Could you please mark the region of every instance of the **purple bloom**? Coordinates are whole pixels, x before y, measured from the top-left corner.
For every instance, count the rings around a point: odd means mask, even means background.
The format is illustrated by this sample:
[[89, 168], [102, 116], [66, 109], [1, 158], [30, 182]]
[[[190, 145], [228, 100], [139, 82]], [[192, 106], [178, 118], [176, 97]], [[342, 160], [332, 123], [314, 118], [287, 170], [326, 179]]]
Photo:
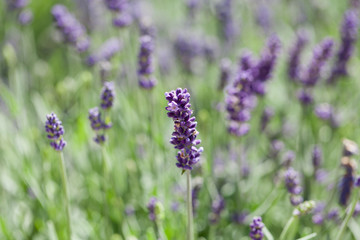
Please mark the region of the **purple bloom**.
[[192, 170], [193, 166], [199, 161], [200, 155], [203, 150], [203, 147], [197, 148], [196, 145], [200, 144], [201, 140], [196, 140], [198, 133], [195, 128], [197, 124], [195, 117], [191, 117], [193, 112], [190, 107], [190, 95], [186, 89], [177, 88], [179, 89], [164, 93], [167, 101], [168, 101], [168, 105], [166, 108], [168, 117], [172, 118], [174, 122], [174, 131], [172, 137], [170, 141], [175, 147], [175, 148], [180, 150], [177, 155], [177, 161], [176, 166], [184, 170]]
[[28, 4], [29, 0], [8, 0], [7, 3], [8, 1], [8, 6], [10, 10], [15, 10], [24, 8]]
[[51, 140], [50, 145], [57, 151], [62, 151], [63, 149], [66, 145], [66, 141], [63, 140], [64, 129], [61, 122], [54, 113], [53, 113], [46, 115], [47, 120], [45, 123], [45, 130], [47, 133], [47, 138]]
[[336, 208], [331, 209], [328, 213], [327, 216], [328, 221], [329, 220], [332, 220], [337, 223], [340, 221], [339, 212], [340, 211]]
[[196, 10], [198, 9], [200, 5], [200, 1], [198, 0], [186, 0], [186, 5], [188, 13], [189, 19], [192, 20], [194, 19]]
[[225, 201], [223, 197], [219, 196], [212, 202], [212, 211], [209, 215], [209, 219], [211, 224], [215, 224], [219, 221], [221, 213], [225, 208]]
[[184, 70], [190, 73], [194, 72], [195, 68], [194, 64], [194, 60], [198, 57], [203, 55], [203, 43], [200, 36], [197, 35], [192, 33], [182, 33], [177, 36], [177, 37], [174, 43], [174, 49], [177, 56]]
[[113, 105], [113, 103], [115, 95], [114, 86], [114, 82], [105, 82], [102, 90], [101, 97], [101, 108], [105, 110], [109, 110]]
[[31, 10], [26, 9], [26, 10], [21, 11], [18, 17], [18, 20], [21, 25], [27, 25], [31, 23], [33, 19], [33, 14]]
[[324, 221], [324, 216], [320, 213], [316, 214], [315, 213], [312, 217], [312, 222], [317, 225], [322, 225]]
[[246, 219], [249, 214], [247, 211], [243, 211], [245, 212], [239, 212], [241, 213], [235, 212], [231, 217], [231, 221], [237, 224], [244, 224]]
[[344, 17], [341, 28], [341, 44], [336, 55], [336, 60], [333, 66], [331, 74], [327, 82], [331, 83], [335, 82], [338, 77], [348, 75], [347, 64], [349, 60], [353, 54], [358, 33], [358, 27], [359, 21], [358, 16], [355, 10], [349, 10], [345, 12]]
[[266, 128], [269, 122], [274, 115], [274, 112], [272, 108], [268, 107], [266, 107], [263, 112], [261, 116], [261, 131], [264, 131]]
[[347, 206], [349, 198], [350, 198], [351, 194], [354, 184], [355, 180], [355, 176], [356, 162], [348, 156], [344, 156], [341, 160], [341, 166], [345, 169], [345, 173], [341, 179], [339, 185], [339, 189], [340, 193], [339, 200], [340, 205], [345, 206]]
[[117, 27], [122, 28], [129, 26], [133, 21], [133, 19], [132, 15], [127, 12], [123, 12], [119, 14], [113, 19], [113, 25]]
[[156, 215], [157, 217], [156, 210], [156, 205], [158, 201], [155, 197], [152, 197], [149, 201], [148, 206], [147, 204], [147, 208], [149, 212], [149, 219], [152, 221], [156, 221]]
[[119, 12], [123, 11], [124, 9], [128, 7], [128, 1], [126, 0], [106, 0], [104, 1], [107, 8], [112, 11]]
[[232, 10], [233, 6], [233, 1], [231, 0], [223, 0], [217, 4], [216, 7], [216, 14], [221, 26], [222, 36], [223, 34], [224, 38], [227, 42], [231, 42], [233, 41], [236, 34], [236, 30], [233, 18]]
[[301, 79], [302, 83], [306, 86], [312, 87], [317, 83], [321, 76], [323, 68], [326, 62], [330, 57], [332, 53], [332, 49], [334, 44], [333, 40], [329, 38], [325, 38], [321, 43], [314, 48], [313, 53], [313, 57], [309, 64], [307, 69], [301, 77]]
[[298, 81], [299, 80], [300, 64], [300, 57], [303, 50], [308, 40], [306, 34], [302, 31], [298, 31], [297, 34], [297, 38], [295, 43], [293, 47], [291, 48], [289, 56], [288, 73], [289, 78], [294, 81]]
[[152, 76], [153, 70], [153, 55], [154, 45], [152, 37], [148, 35], [147, 35], [140, 37], [140, 49], [138, 57], [138, 72], [139, 82], [140, 86], [146, 89], [150, 89], [154, 87], [156, 84], [156, 79]]
[[86, 33], [86, 31], [83, 25], [69, 12], [65, 6], [58, 4], [53, 7], [51, 11], [57, 28], [62, 32], [63, 37], [65, 41], [72, 44], [76, 47], [79, 52], [83, 52], [87, 50], [90, 45], [90, 41]]
[[315, 114], [321, 119], [326, 120], [330, 120], [333, 116], [333, 108], [330, 104], [324, 103], [325, 104], [321, 104], [317, 106], [316, 106], [315, 110]]
[[264, 226], [263, 222], [261, 217], [255, 217], [254, 216], [253, 221], [250, 225], [251, 230], [249, 235], [252, 240], [262, 240], [264, 236], [262, 229]]
[[303, 200], [301, 196], [300, 195], [302, 192], [302, 188], [300, 185], [300, 177], [298, 172], [296, 171], [291, 167], [286, 170], [284, 178], [285, 178], [285, 184], [288, 191], [291, 195], [290, 197], [291, 203], [292, 205], [296, 206], [300, 204]]
[[218, 89], [221, 90], [227, 85], [230, 79], [231, 75], [231, 70], [232, 64], [230, 60], [226, 58], [225, 58], [221, 60], [220, 67], [220, 80]]
[[104, 61], [108, 61], [118, 52], [122, 49], [122, 45], [120, 41], [116, 38], [111, 38], [102, 44], [102, 45], [97, 51], [89, 56], [87, 60], [88, 65], [92, 66], [93, 65], [99, 62]]
[[312, 164], [316, 172], [317, 169], [318, 170], [322, 163], [322, 151], [320, 147], [316, 145], [317, 146], [314, 146], [312, 153]]
[[290, 150], [286, 152], [283, 158], [283, 166], [287, 168], [289, 168], [294, 161], [296, 156], [294, 152]]
[[96, 135], [94, 139], [95, 142], [101, 145], [102, 144], [106, 141], [106, 136], [105, 138], [104, 132], [105, 130], [111, 127], [111, 125], [110, 123], [106, 124], [102, 118], [101, 114], [99, 111], [98, 107], [96, 107], [89, 110], [89, 118], [92, 129], [96, 132]]
[[297, 96], [302, 105], [305, 106], [309, 105], [313, 103], [313, 97], [311, 93], [308, 91], [310, 90], [302, 89], [298, 91]]

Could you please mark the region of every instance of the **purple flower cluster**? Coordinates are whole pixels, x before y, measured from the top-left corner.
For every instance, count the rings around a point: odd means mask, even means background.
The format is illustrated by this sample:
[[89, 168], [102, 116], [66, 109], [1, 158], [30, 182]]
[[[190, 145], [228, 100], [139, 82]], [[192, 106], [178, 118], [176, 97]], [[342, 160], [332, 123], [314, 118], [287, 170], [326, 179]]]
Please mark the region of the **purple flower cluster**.
[[227, 92], [227, 96], [225, 101], [226, 107], [228, 114], [229, 124], [228, 131], [232, 134], [238, 136], [242, 136], [247, 134], [250, 128], [249, 124], [245, 122], [250, 121], [251, 115], [251, 111], [256, 105], [256, 97], [253, 92], [251, 87], [253, 82], [252, 74], [248, 71], [240, 71], [232, 85], [228, 88]]
[[185, 89], [178, 88], [178, 89], [165, 93], [166, 100], [168, 101], [168, 105], [166, 108], [168, 117], [172, 118], [174, 122], [174, 132], [172, 133], [172, 137], [170, 141], [175, 147], [175, 148], [180, 150], [177, 155], [177, 161], [176, 166], [183, 169], [183, 171], [188, 170], [192, 170], [193, 166], [199, 161], [200, 155], [203, 150], [202, 146], [199, 148], [195, 147], [202, 141], [196, 139], [198, 132], [196, 129], [197, 122], [195, 121], [195, 117], [191, 117], [192, 113], [190, 101], [190, 96], [189, 92]]
[[337, 118], [333, 108], [330, 104], [326, 103], [324, 103], [317, 105], [315, 108], [315, 115], [319, 118], [323, 120], [328, 121], [333, 128], [335, 128], [339, 126], [339, 121]]
[[285, 184], [288, 191], [291, 195], [290, 196], [290, 201], [293, 206], [296, 206], [303, 202], [303, 199], [300, 194], [302, 193], [302, 188], [300, 185], [300, 177], [298, 172], [296, 171], [291, 167], [286, 170], [284, 178], [285, 180]]
[[312, 153], [312, 164], [314, 168], [315, 172], [320, 168], [322, 164], [323, 156], [321, 148], [317, 145], [315, 146], [314, 147]]
[[347, 64], [349, 60], [353, 54], [355, 46], [357, 40], [358, 30], [359, 21], [357, 13], [353, 10], [349, 10], [345, 12], [344, 17], [341, 28], [341, 44], [338, 50], [336, 55], [336, 59], [333, 66], [331, 74], [327, 81], [330, 83], [334, 83], [338, 77], [348, 75]]
[[157, 82], [155, 77], [151, 74], [153, 74], [153, 56], [154, 46], [153, 39], [150, 35], [145, 35], [140, 37], [140, 50], [138, 56], [138, 71], [139, 85], [143, 88], [147, 89], [151, 89], [155, 86]]
[[118, 52], [122, 49], [122, 45], [120, 41], [116, 38], [111, 38], [104, 42], [103, 44], [96, 52], [90, 55], [87, 59], [87, 64], [91, 66], [92, 66], [97, 63], [103, 61], [108, 61]]
[[158, 201], [155, 197], [152, 197], [149, 201], [149, 202], [147, 206], [147, 208], [149, 212], [149, 219], [152, 221], [156, 221], [156, 205]]
[[254, 216], [253, 221], [250, 225], [250, 233], [249, 235], [252, 240], [262, 240], [264, 236], [262, 229], [263, 229], [264, 225], [261, 217], [255, 217]]
[[62, 125], [62, 122], [57, 118], [56, 114], [52, 113], [46, 116], [47, 120], [45, 123], [45, 131], [48, 133], [47, 138], [51, 140], [50, 145], [57, 151], [62, 151], [63, 149], [66, 145], [66, 141], [63, 140], [64, 129]]
[[102, 115], [102, 113], [99, 109], [98, 107], [93, 108], [89, 110], [89, 117], [88, 117], [90, 121], [91, 127], [96, 133], [96, 137], [94, 139], [95, 142], [101, 145], [102, 144], [106, 141], [105, 132], [108, 129], [112, 127], [111, 121], [108, 115], [107, 116], [108, 112], [113, 105], [114, 97], [115, 97], [114, 84], [113, 82], [105, 82], [104, 85], [101, 95], [101, 103], [100, 105], [104, 115]]
[[213, 202], [211, 207], [212, 211], [209, 215], [209, 219], [211, 224], [217, 224], [220, 219], [221, 212], [225, 209], [225, 201], [223, 197], [219, 196], [213, 201]]
[[9, 0], [7, 1], [8, 3], [8, 7], [10, 10], [14, 10], [21, 9], [27, 6], [29, 1], [30, 0]]
[[266, 107], [263, 112], [261, 116], [261, 122], [260, 127], [261, 131], [264, 131], [266, 128], [269, 122], [274, 115], [274, 110], [271, 108], [270, 107]]
[[18, 20], [18, 22], [22, 25], [27, 25], [31, 23], [33, 19], [33, 14], [31, 10], [27, 9], [24, 10], [19, 13]]
[[308, 39], [304, 31], [298, 31], [296, 41], [293, 47], [291, 48], [288, 61], [289, 63], [287, 72], [290, 79], [294, 81], [298, 81], [299, 79], [299, 74], [301, 69], [300, 60], [301, 54], [308, 41]]
[[87, 50], [90, 45], [90, 41], [86, 33], [86, 31], [83, 25], [69, 12], [65, 6], [58, 4], [52, 8], [52, 13], [56, 26], [62, 33], [65, 42], [72, 44], [76, 47], [79, 52], [83, 52]]
[[232, 0], [221, 0], [216, 6], [216, 14], [221, 26], [221, 32], [224, 38], [227, 42], [231, 42], [233, 41], [236, 34], [235, 24], [233, 18], [232, 10], [233, 4]]
[[105, 4], [107, 8], [111, 11], [115, 13], [115, 15], [113, 18], [113, 25], [117, 27], [122, 28], [128, 26], [133, 22], [133, 18], [129, 11], [130, 8], [128, 0], [104, 0]]

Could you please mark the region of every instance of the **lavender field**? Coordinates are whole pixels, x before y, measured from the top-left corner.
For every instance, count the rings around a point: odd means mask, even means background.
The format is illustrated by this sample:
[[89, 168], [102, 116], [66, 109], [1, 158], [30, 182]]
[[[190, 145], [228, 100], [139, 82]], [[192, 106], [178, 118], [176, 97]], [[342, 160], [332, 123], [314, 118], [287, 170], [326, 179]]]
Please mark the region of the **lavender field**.
[[360, 175], [358, 171], [360, 135], [360, 44], [358, 40], [360, 23], [360, 0], [74, 0], [70, 1], [0, 0], [0, 240], [81, 240], [85, 239], [128, 240], [306, 240], [360, 240]]

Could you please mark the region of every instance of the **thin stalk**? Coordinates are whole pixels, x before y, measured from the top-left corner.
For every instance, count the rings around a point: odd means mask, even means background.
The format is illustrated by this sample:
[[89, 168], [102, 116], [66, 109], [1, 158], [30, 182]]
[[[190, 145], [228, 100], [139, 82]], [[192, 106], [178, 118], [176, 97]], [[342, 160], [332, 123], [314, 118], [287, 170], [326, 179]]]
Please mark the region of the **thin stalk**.
[[193, 219], [192, 200], [192, 196], [191, 191], [192, 193], [191, 184], [191, 174], [190, 170], [186, 170], [187, 180], [187, 205], [188, 223], [187, 236], [187, 240], [193, 240], [194, 238]]
[[294, 216], [292, 216], [288, 221], [285, 226], [282, 232], [281, 233], [279, 240], [285, 240], [288, 238], [286, 238], [290, 229], [291, 229], [291, 227], [294, 222], [296, 217]]
[[60, 152], [60, 166], [62, 182], [64, 197], [64, 202], [66, 211], [66, 215], [67, 231], [68, 239], [71, 240], [71, 224], [70, 213], [69, 196], [67, 184], [67, 175], [65, 169], [65, 164], [64, 157], [62, 152]]
[[360, 188], [357, 187], [355, 191], [354, 196], [355, 196], [348, 212], [341, 226], [340, 230], [337, 235], [336, 238], [336, 240], [340, 240], [344, 232], [347, 227], [349, 221], [353, 215], [354, 212], [356, 207], [357, 202], [359, 199], [359, 190]]
[[108, 208], [109, 210], [107, 197], [108, 189], [109, 174], [108, 167], [108, 157], [105, 146], [103, 146], [101, 147], [102, 151], [102, 160], [103, 180], [103, 195], [104, 213], [106, 221], [105, 224], [106, 225], [105, 229], [105, 233], [106, 239], [109, 235], [109, 225], [110, 227], [109, 215]]

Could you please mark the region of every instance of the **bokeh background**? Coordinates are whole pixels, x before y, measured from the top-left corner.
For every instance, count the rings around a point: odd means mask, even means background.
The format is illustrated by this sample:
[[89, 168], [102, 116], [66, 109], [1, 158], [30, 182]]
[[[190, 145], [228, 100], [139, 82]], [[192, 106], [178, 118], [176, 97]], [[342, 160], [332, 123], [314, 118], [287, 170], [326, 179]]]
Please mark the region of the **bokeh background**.
[[[73, 239], [155, 239], [159, 230], [149, 218], [147, 205], [151, 197], [156, 197], [164, 207], [164, 217], [161, 221], [162, 234], [168, 239], [186, 239], [186, 178], [176, 166], [176, 151], [169, 142], [174, 125], [166, 114], [164, 93], [179, 87], [188, 89], [191, 94], [191, 104], [198, 123], [197, 128], [204, 150], [200, 162], [192, 172], [195, 204], [194, 219], [197, 239], [249, 239], [249, 225], [253, 216], [261, 215], [266, 226], [277, 240], [293, 210], [283, 179], [283, 162], [291, 150], [296, 156], [292, 166], [300, 173], [304, 199], [327, 203], [323, 223], [315, 225], [312, 214], [301, 217], [293, 239], [317, 232], [317, 239], [334, 239], [347, 208], [338, 204], [339, 192], [338, 186], [344, 171], [340, 165], [344, 137], [360, 143], [359, 112], [360, 61], [357, 41], [348, 66], [348, 75], [331, 85], [325, 81], [331, 70], [341, 38], [341, 26], [345, 11], [351, 9], [358, 13], [358, 1], [316, 0], [243, 0], [239, 1], [221, 0], [151, 0], [131, 0], [126, 10], [133, 20], [128, 26], [116, 27], [112, 22], [116, 14], [108, 9], [102, 0], [45, 1], [31, 0], [21, 8], [11, 6], [15, 1], [1, 0], [0, 8], [0, 239], [66, 239], [65, 222], [59, 164], [59, 154], [50, 147], [44, 127], [47, 113], [55, 112], [64, 125], [67, 144], [63, 152], [68, 176]], [[247, 48], [259, 59], [268, 39], [275, 34], [280, 39], [281, 47], [272, 77], [266, 84], [266, 94], [259, 97], [250, 121], [251, 129], [246, 136], [237, 137], [229, 133], [225, 101], [227, 94], [226, 88], [219, 87], [221, 58], [229, 58], [235, 74], [240, 56]], [[301, 62], [305, 69], [311, 60], [314, 47], [327, 36], [335, 40], [334, 53], [326, 65], [320, 81], [313, 89], [314, 104], [304, 107], [297, 98], [296, 92], [302, 86], [288, 78], [289, 50], [294, 45], [298, 30], [304, 31], [309, 40], [303, 51]], [[115, 82], [116, 95], [111, 113], [112, 128], [107, 131], [106, 151], [110, 162], [109, 190], [106, 195], [109, 208], [109, 221], [104, 216], [102, 156], [102, 148], [92, 140], [95, 136], [88, 119], [88, 110], [99, 105], [103, 79]], [[80, 52], [71, 44], [65, 42], [52, 17], [51, 10], [55, 4], [63, 4], [84, 26], [91, 43], [88, 51]], [[139, 87], [137, 73], [139, 38], [145, 31], [154, 37], [154, 74], [158, 83], [152, 90]], [[122, 49], [105, 64], [88, 65], [87, 59], [109, 38], [115, 38], [122, 43]], [[321, 103], [332, 104], [337, 124], [319, 118], [314, 110]], [[316, 144], [323, 151], [322, 174], [318, 179], [312, 163], [312, 150]], [[360, 239], [359, 219], [353, 217], [343, 239]], [[265, 130], [261, 130], [261, 117], [265, 108], [272, 108], [273, 115]], [[230, 2], [231, 6], [228, 10], [232, 23], [226, 26], [218, 9]], [[214, 209], [221, 195], [225, 206], [218, 215]], [[330, 211], [337, 212], [337, 218], [332, 219], [327, 216]]]

